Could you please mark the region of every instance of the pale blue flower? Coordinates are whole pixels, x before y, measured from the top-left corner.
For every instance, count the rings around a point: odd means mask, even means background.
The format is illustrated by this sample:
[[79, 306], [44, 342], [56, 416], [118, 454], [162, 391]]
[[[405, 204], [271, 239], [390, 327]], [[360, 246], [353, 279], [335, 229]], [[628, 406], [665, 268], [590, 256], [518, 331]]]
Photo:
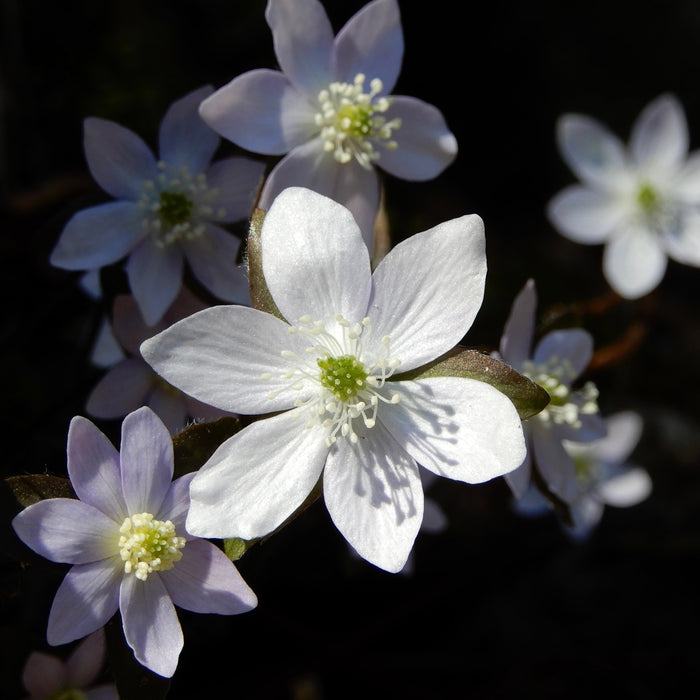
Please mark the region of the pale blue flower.
[[184, 640], [174, 605], [199, 613], [238, 614], [254, 608], [258, 600], [225, 554], [209, 541], [192, 537], [184, 527], [190, 503], [189, 488], [193, 473], [171, 482], [173, 474], [173, 443], [165, 426], [149, 408], [143, 407], [124, 418], [120, 453], [103, 434], [87, 419], [76, 416], [71, 422], [67, 440], [68, 472], [78, 499], [44, 499], [22, 510], [12, 521], [17, 535], [31, 548], [49, 560], [73, 565], [58, 589], [49, 616], [47, 638], [50, 645], [64, 644], [87, 635], [104, 626], [119, 609], [125, 637], [138, 662], [160, 675], [170, 677], [175, 671]]
[[172, 103], [160, 126], [158, 160], [142, 139], [131, 131], [111, 121], [90, 117], [84, 121], [84, 147], [88, 166], [97, 183], [116, 200], [77, 212], [67, 223], [51, 256], [51, 264], [65, 269], [92, 271], [125, 258], [130, 287], [148, 326], [158, 322], [177, 295], [182, 283], [185, 259], [196, 278], [216, 297], [224, 301], [244, 303], [248, 300], [248, 285], [245, 273], [236, 264], [240, 240], [219, 225], [247, 218], [251, 213], [264, 168], [261, 162], [242, 157], [229, 158], [210, 163], [221, 139], [198, 117], [198, 106], [214, 90], [207, 85]]

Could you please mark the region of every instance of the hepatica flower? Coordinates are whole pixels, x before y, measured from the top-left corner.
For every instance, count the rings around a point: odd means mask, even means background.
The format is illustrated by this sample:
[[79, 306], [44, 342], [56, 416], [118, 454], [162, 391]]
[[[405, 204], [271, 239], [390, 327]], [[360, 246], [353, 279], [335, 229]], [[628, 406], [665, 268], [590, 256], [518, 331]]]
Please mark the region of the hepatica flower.
[[597, 404], [598, 391], [593, 383], [587, 382], [578, 390], [572, 386], [588, 365], [593, 351], [593, 341], [591, 335], [583, 329], [570, 329], [553, 331], [547, 334], [533, 347], [537, 298], [533, 280], [529, 280], [514, 301], [500, 344], [500, 354], [505, 362], [544, 388], [550, 396], [550, 402], [544, 410], [524, 422], [528, 449], [527, 456], [520, 467], [504, 477], [517, 499], [524, 496], [531, 481], [532, 458], [551, 492], [567, 501], [578, 493], [574, 460], [565, 449], [563, 440], [589, 441], [604, 436], [605, 429]]
[[400, 571], [406, 560], [423, 518], [423, 493], [417, 463], [437, 474], [472, 483], [502, 475], [523, 462], [524, 450], [521, 422], [511, 401], [491, 386], [478, 381], [453, 377], [397, 381], [397, 374], [419, 367], [455, 346], [469, 328], [482, 301], [486, 269], [483, 224], [478, 216], [465, 216], [416, 235], [396, 246], [371, 274], [369, 253], [350, 211], [333, 201], [304, 188], [289, 188], [276, 199], [264, 219], [261, 236], [263, 274], [271, 295], [284, 320], [258, 310], [239, 306], [217, 306], [192, 315], [141, 345], [142, 355], [166, 380], [197, 398], [225, 410], [248, 414], [277, 414], [255, 422], [222, 444], [192, 481], [188, 531], [203, 536], [254, 538], [270, 533], [301, 505], [321, 477], [326, 506], [336, 526], [361, 556], [387, 571]]
[[286, 155], [269, 174], [261, 195], [260, 206], [265, 210], [282, 190], [290, 186], [306, 186], [341, 203], [351, 210], [369, 245], [372, 240], [374, 221], [379, 205], [379, 182], [375, 166], [399, 178], [418, 181], [434, 178], [451, 163], [457, 152], [457, 143], [438, 109], [416, 98], [390, 95], [400, 72], [404, 43], [397, 0], [374, 0], [353, 16], [335, 37], [324, 8], [317, 0], [269, 0], [265, 15], [273, 35], [274, 47], [281, 71], [261, 69], [243, 73], [203, 102], [200, 114], [209, 125], [226, 138], [251, 151], [269, 155]]
[[654, 289], [665, 275], [668, 256], [682, 263], [700, 266], [700, 151], [688, 155], [688, 131], [683, 109], [675, 97], [664, 94], [646, 107], [634, 124], [628, 149], [601, 123], [584, 115], [566, 114], [557, 123], [557, 138], [563, 158], [583, 184], [568, 187], [554, 197], [548, 205], [548, 217], [560, 233], [574, 241], [586, 244], [605, 243], [603, 271], [611, 287], [623, 297], [638, 298]]
[[171, 482], [173, 471], [172, 440], [166, 428], [149, 408], [143, 407], [124, 418], [120, 453], [90, 421], [78, 416], [71, 421], [68, 437], [68, 472], [78, 499], [49, 499], [32, 504], [13, 519], [14, 530], [27, 545], [47, 559], [73, 565], [59, 587], [49, 615], [47, 638], [50, 645], [64, 644], [87, 635], [103, 626], [120, 609], [125, 637], [138, 662], [166, 678], [173, 674], [184, 641], [174, 605], [199, 613], [238, 614], [252, 609], [258, 602], [229, 559], [210, 542], [193, 537], [185, 529], [191, 474]]
[[236, 157], [210, 162], [219, 144], [219, 138], [198, 116], [199, 103], [214, 91], [207, 86], [186, 95], [169, 108], [159, 128], [159, 160], [139, 136], [114, 122], [90, 117], [84, 121], [84, 144], [87, 163], [94, 178], [103, 189], [117, 200], [80, 211], [69, 220], [51, 256], [52, 265], [71, 270], [94, 270], [127, 257], [126, 268], [131, 289], [148, 325], [157, 323], [175, 298], [181, 286], [185, 259], [198, 280], [218, 299], [243, 303], [248, 299], [246, 274], [235, 265], [240, 241], [219, 225], [246, 218], [252, 209], [253, 200], [263, 172], [263, 164], [248, 158]]

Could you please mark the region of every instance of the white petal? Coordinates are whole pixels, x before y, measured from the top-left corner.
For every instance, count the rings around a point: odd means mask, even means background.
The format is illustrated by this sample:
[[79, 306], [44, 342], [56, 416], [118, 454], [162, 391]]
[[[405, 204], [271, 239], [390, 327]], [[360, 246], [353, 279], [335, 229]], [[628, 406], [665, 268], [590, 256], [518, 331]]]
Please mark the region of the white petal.
[[153, 514], [157, 513], [169, 488], [173, 474], [173, 447], [171, 437], [166, 427], [150, 408], [143, 407], [127, 416], [122, 424], [121, 460], [122, 487], [129, 515], [133, 515], [145, 512]]
[[399, 444], [422, 466], [437, 474], [469, 483], [480, 483], [512, 471], [524, 461], [526, 451], [521, 422], [514, 405], [506, 396], [489, 385], [475, 380], [453, 377], [442, 377], [414, 381], [390, 383], [388, 393], [400, 395], [399, 404], [381, 406], [378, 418]]
[[118, 261], [135, 248], [144, 235], [141, 223], [142, 215], [133, 202], [118, 201], [99, 205], [82, 210], [73, 215], [64, 228], [57, 244], [51, 254], [50, 260], [51, 264], [62, 269], [75, 270], [93, 270]]
[[335, 39], [333, 51], [335, 76], [339, 81], [352, 83], [356, 75], [362, 73], [370, 80], [378, 78], [382, 81], [384, 94], [390, 93], [393, 88], [400, 73], [404, 47], [403, 35], [399, 10], [396, 0], [376, 0], [365, 5], [346, 23]]
[[271, 412], [291, 407], [299, 396], [298, 391], [289, 391], [291, 380], [282, 378], [286, 371], [296, 368], [298, 362], [281, 357], [282, 350], [289, 350], [303, 357], [309, 340], [297, 335], [291, 335], [287, 324], [277, 318], [258, 310], [239, 306], [217, 306], [194, 314], [144, 342], [141, 347], [142, 356], [166, 381], [202, 402], [230, 412], [255, 414]]
[[125, 639], [133, 651], [136, 659], [143, 665], [161, 676], [171, 677], [176, 670], [179, 655], [183, 646], [183, 636], [175, 609], [165, 587], [157, 574], [151, 574], [146, 581], [141, 581], [132, 575], [125, 576], [121, 585], [119, 605], [122, 617]]
[[249, 218], [253, 210], [258, 191], [262, 183], [266, 164], [262, 161], [244, 157], [232, 157], [214, 162], [206, 172], [208, 188], [217, 190], [217, 196], [211, 200], [210, 205], [214, 211], [210, 219], [221, 222], [233, 222]]
[[217, 298], [225, 302], [250, 303], [249, 282], [244, 270], [236, 262], [241, 241], [235, 235], [213, 224], [207, 224], [204, 234], [200, 237], [184, 243], [185, 256], [196, 278]]
[[677, 174], [673, 184], [673, 192], [676, 197], [687, 203], [696, 205], [700, 204], [700, 151], [694, 151], [690, 155]]
[[516, 297], [514, 301], [501, 338], [499, 350], [504, 361], [516, 368], [520, 368], [523, 362], [531, 357], [532, 345], [535, 323], [535, 317], [537, 302], [537, 295], [534, 280], [530, 279]]
[[597, 491], [603, 501], [609, 505], [617, 507], [627, 507], [635, 505], [646, 499], [652, 491], [652, 481], [647, 471], [640, 468], [634, 468], [612, 479], [606, 481], [598, 485]]
[[538, 421], [532, 424], [532, 440], [534, 461], [540, 474], [552, 492], [570, 504], [579, 494], [575, 464], [572, 458], [564, 447], [562, 438], [555, 426], [544, 425]]
[[637, 445], [641, 436], [643, 425], [642, 417], [634, 411], [624, 411], [611, 415], [606, 419], [607, 435], [604, 437], [586, 445], [586, 451], [599, 459], [617, 463], [622, 463], [630, 456]]
[[209, 164], [219, 144], [219, 136], [201, 120], [198, 110], [202, 101], [213, 93], [212, 86], [204, 86], [175, 101], [168, 109], [161, 123], [159, 131], [159, 158], [173, 168], [186, 167], [192, 175], [203, 172]]
[[700, 266], [700, 212], [693, 210], [684, 213], [681, 224], [678, 229], [668, 233], [664, 237], [664, 244], [668, 255], [678, 262], [689, 265]]
[[345, 439], [339, 440], [331, 449], [324, 474], [324, 498], [333, 522], [347, 540], [361, 556], [377, 566], [391, 572], [397, 572], [403, 568], [421, 524], [423, 516], [423, 491], [417, 464], [380, 425], [366, 432], [354, 445]]
[[86, 409], [93, 417], [104, 419], [111, 419], [123, 417], [145, 404], [148, 395], [156, 378], [152, 369], [141, 359], [127, 358], [110, 369], [95, 386], [90, 394], [86, 403]]
[[[530, 452], [532, 447], [528, 444], [527, 453], [521, 465], [514, 470], [504, 475], [505, 480], [512, 492], [515, 498], [519, 500], [525, 497], [531, 482], [532, 466]], [[526, 439], [526, 442], [531, 442]]]
[[551, 331], [542, 338], [537, 345], [532, 359], [536, 365], [546, 364], [550, 359], [556, 358], [564, 360], [570, 365], [572, 373], [569, 379], [569, 383], [577, 378], [587, 367], [593, 354], [593, 338], [589, 332], [579, 328]]
[[584, 244], [598, 244], [604, 242], [624, 217], [626, 212], [625, 208], [618, 199], [584, 186], [574, 185], [563, 190], [550, 201], [547, 210], [547, 214], [553, 226], [563, 235], [576, 242]]
[[652, 291], [660, 282], [665, 274], [667, 259], [659, 237], [644, 227], [631, 225], [622, 230], [618, 231], [606, 246], [603, 259], [603, 269], [606, 279], [614, 290], [623, 297], [630, 299], [638, 298]]
[[604, 510], [604, 504], [597, 499], [588, 494], [584, 494], [570, 505], [570, 511], [574, 525], [573, 528], [567, 527], [566, 531], [573, 539], [581, 541], [588, 537], [601, 520]]
[[423, 181], [435, 178], [453, 162], [458, 152], [457, 142], [454, 134], [450, 131], [440, 110], [433, 106], [416, 98], [401, 96], [391, 96], [393, 101], [385, 116], [387, 120], [401, 119], [401, 127], [392, 133], [392, 139], [399, 145], [394, 149], [383, 148], [380, 141], [380, 157], [376, 165], [394, 176], [411, 181]]
[[264, 218], [261, 235], [263, 271], [268, 288], [279, 310], [291, 324], [296, 324], [299, 318], [309, 313], [315, 321], [333, 322], [337, 313], [341, 314], [353, 324], [365, 317], [370, 293], [371, 277], [369, 254], [359, 229], [350, 212], [335, 201], [304, 188], [289, 188], [277, 197]]
[[117, 199], [136, 201], [140, 198], [145, 181], [156, 177], [158, 172], [156, 161], [150, 149], [140, 137], [128, 129], [112, 121], [92, 117], [84, 120], [84, 149], [90, 171], [100, 187]]
[[602, 191], [617, 191], [623, 182], [626, 182], [627, 160], [624, 147], [620, 140], [598, 121], [584, 115], [566, 114], [559, 118], [557, 125], [557, 139], [562, 156], [574, 173], [588, 184]]
[[303, 186], [328, 197], [349, 209], [361, 231], [368, 248], [372, 248], [375, 221], [379, 205], [380, 189], [378, 176], [374, 168], [366, 169], [355, 160], [344, 164], [337, 163], [331, 154], [323, 151], [323, 143], [319, 137], [313, 139], [295, 148], [273, 168], [266, 180], [261, 193], [259, 206], [267, 210], [276, 197], [288, 187]]
[[181, 250], [176, 244], [160, 248], [152, 237], [148, 237], [134, 250], [126, 265], [130, 288], [138, 304], [145, 322], [152, 326], [160, 320], [175, 299], [181, 287], [183, 270], [183, 255]]
[[332, 72], [331, 60], [333, 44], [333, 31], [324, 9], [319, 0], [269, 0], [265, 14], [266, 20], [272, 31], [275, 53], [282, 69], [291, 80], [306, 92], [315, 97], [321, 89], [327, 88], [332, 79]]
[[212, 128], [229, 140], [250, 151], [267, 155], [280, 155], [311, 138], [319, 130], [314, 121], [314, 110], [306, 94], [295, 87], [284, 74], [277, 71], [259, 69], [242, 74], [216, 92], [201, 104], [200, 113], [205, 122]]
[[329, 429], [318, 426], [307, 428], [302, 419], [295, 419], [290, 411], [277, 416], [255, 422], [222, 444], [198, 472], [191, 485], [191, 505], [187, 520], [187, 531], [199, 537], [238, 537], [249, 539], [266, 535], [273, 530], [298, 508], [314, 487], [322, 471], [329, 450], [324, 441]]
[[454, 348], [470, 327], [483, 300], [486, 269], [484, 228], [482, 220], [476, 215], [469, 215], [443, 223], [425, 232], [414, 235], [399, 244], [382, 260], [373, 275], [373, 291], [368, 314], [371, 320], [371, 337], [378, 348], [382, 336], [389, 335], [391, 356], [401, 360], [400, 373], [419, 366]]
[[47, 642], [53, 646], [67, 643], [85, 636], [104, 626], [116, 612], [118, 608], [119, 588], [123, 573], [123, 564], [118, 555], [110, 559], [72, 567], [59, 586], [50, 611], [47, 632]]
[[674, 173], [681, 164], [688, 151], [688, 129], [683, 109], [678, 99], [671, 95], [662, 95], [644, 108], [636, 121], [631, 134], [630, 144], [632, 153], [638, 165], [646, 171], [669, 173]]

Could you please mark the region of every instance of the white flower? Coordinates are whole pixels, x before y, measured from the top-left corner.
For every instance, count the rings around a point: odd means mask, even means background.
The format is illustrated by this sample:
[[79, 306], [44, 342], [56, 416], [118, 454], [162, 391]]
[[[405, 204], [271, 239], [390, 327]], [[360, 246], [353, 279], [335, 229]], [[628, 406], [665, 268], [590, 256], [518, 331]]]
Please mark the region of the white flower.
[[404, 45], [397, 0], [375, 0], [358, 11], [335, 37], [324, 9], [318, 0], [268, 0], [265, 16], [273, 34], [275, 52], [282, 71], [259, 69], [242, 74], [202, 103], [201, 117], [221, 135], [248, 150], [269, 155], [288, 154], [273, 168], [261, 192], [260, 206], [266, 210], [281, 191], [290, 186], [306, 186], [339, 202], [351, 210], [370, 248], [379, 201], [380, 187], [375, 165], [402, 179], [418, 181], [435, 178], [454, 160], [458, 146], [439, 109], [416, 98], [390, 95], [400, 72]]
[[611, 287], [624, 298], [638, 298], [654, 289], [665, 275], [667, 255], [682, 263], [700, 266], [700, 151], [688, 155], [688, 131], [683, 109], [677, 99], [670, 95], [662, 95], [646, 107], [634, 124], [628, 150], [604, 125], [589, 117], [576, 114], [562, 115], [557, 124], [558, 144], [564, 160], [584, 184], [569, 186], [555, 196], [548, 205], [548, 217], [560, 233], [574, 241], [586, 244], [606, 243], [603, 260], [603, 271]]
[[486, 268], [483, 223], [477, 215], [452, 220], [402, 242], [391, 251], [372, 274], [368, 250], [349, 211], [337, 203], [304, 188], [290, 188], [277, 198], [264, 219], [261, 236], [263, 274], [277, 307], [288, 323], [258, 310], [237, 306], [212, 307], [187, 318], [141, 345], [142, 354], [170, 383], [213, 406], [243, 414], [277, 414], [253, 423], [221, 445], [193, 480], [188, 530], [199, 535], [251, 539], [271, 532], [301, 505], [321, 477], [326, 505], [336, 526], [361, 556], [392, 573], [403, 567], [423, 518], [423, 494], [417, 463], [439, 475], [475, 484], [503, 474], [521, 464], [525, 451], [521, 423], [511, 400], [486, 383], [455, 377], [392, 381], [392, 375], [420, 367], [457, 345], [471, 325], [483, 298]]
[[264, 168], [262, 163], [243, 157], [225, 159], [209, 164], [221, 140], [198, 116], [199, 103], [214, 91], [208, 86], [194, 91], [172, 104], [160, 125], [159, 136], [160, 161], [156, 159], [144, 141], [131, 131], [111, 121], [91, 117], [84, 121], [84, 147], [89, 168], [97, 183], [118, 201], [98, 205], [78, 212], [69, 220], [51, 256], [52, 265], [71, 270], [95, 270], [129, 256], [126, 266], [130, 287], [148, 325], [157, 324], [181, 288], [185, 258], [197, 279], [216, 297], [225, 301], [247, 302], [247, 282], [245, 273], [235, 266], [240, 240], [217, 224], [239, 220], [248, 217]]
[[593, 351], [593, 339], [584, 329], [570, 329], [553, 331], [545, 335], [532, 351], [537, 299], [533, 280], [529, 280], [514, 301], [500, 344], [500, 354], [505, 362], [544, 388], [550, 396], [550, 402], [544, 410], [524, 422], [528, 448], [527, 455], [521, 466], [505, 477], [516, 498], [522, 498], [530, 485], [533, 455], [540, 474], [552, 492], [567, 501], [578, 493], [574, 461], [564, 447], [563, 440], [589, 441], [604, 436], [605, 429], [597, 407], [597, 388], [589, 381], [578, 391], [571, 387], [588, 365]]

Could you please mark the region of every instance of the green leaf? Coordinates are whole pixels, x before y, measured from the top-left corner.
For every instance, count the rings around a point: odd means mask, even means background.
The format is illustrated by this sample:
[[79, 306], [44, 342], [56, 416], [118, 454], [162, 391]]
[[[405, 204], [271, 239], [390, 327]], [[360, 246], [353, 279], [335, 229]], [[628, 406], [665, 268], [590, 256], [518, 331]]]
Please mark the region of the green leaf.
[[473, 379], [489, 384], [505, 394], [512, 401], [523, 420], [539, 413], [549, 402], [549, 396], [544, 389], [506, 364], [486, 354], [473, 350], [457, 347], [451, 351], [422, 367], [392, 377], [390, 381], [454, 376]]
[[76, 495], [68, 478], [40, 474], [38, 475], [26, 475], [12, 476], [5, 479], [5, 483], [21, 508], [25, 508], [41, 500], [53, 498], [76, 498]]
[[178, 433], [173, 437], [174, 458], [174, 473], [176, 477], [198, 470], [223, 442], [241, 430], [244, 426], [240, 418], [233, 416], [227, 416], [211, 422], [193, 424]]
[[276, 305], [270, 293], [264, 278], [262, 266], [261, 233], [262, 225], [265, 214], [264, 210], [256, 208], [252, 214], [247, 242], [247, 253], [251, 300], [254, 308], [265, 312], [285, 320]]

